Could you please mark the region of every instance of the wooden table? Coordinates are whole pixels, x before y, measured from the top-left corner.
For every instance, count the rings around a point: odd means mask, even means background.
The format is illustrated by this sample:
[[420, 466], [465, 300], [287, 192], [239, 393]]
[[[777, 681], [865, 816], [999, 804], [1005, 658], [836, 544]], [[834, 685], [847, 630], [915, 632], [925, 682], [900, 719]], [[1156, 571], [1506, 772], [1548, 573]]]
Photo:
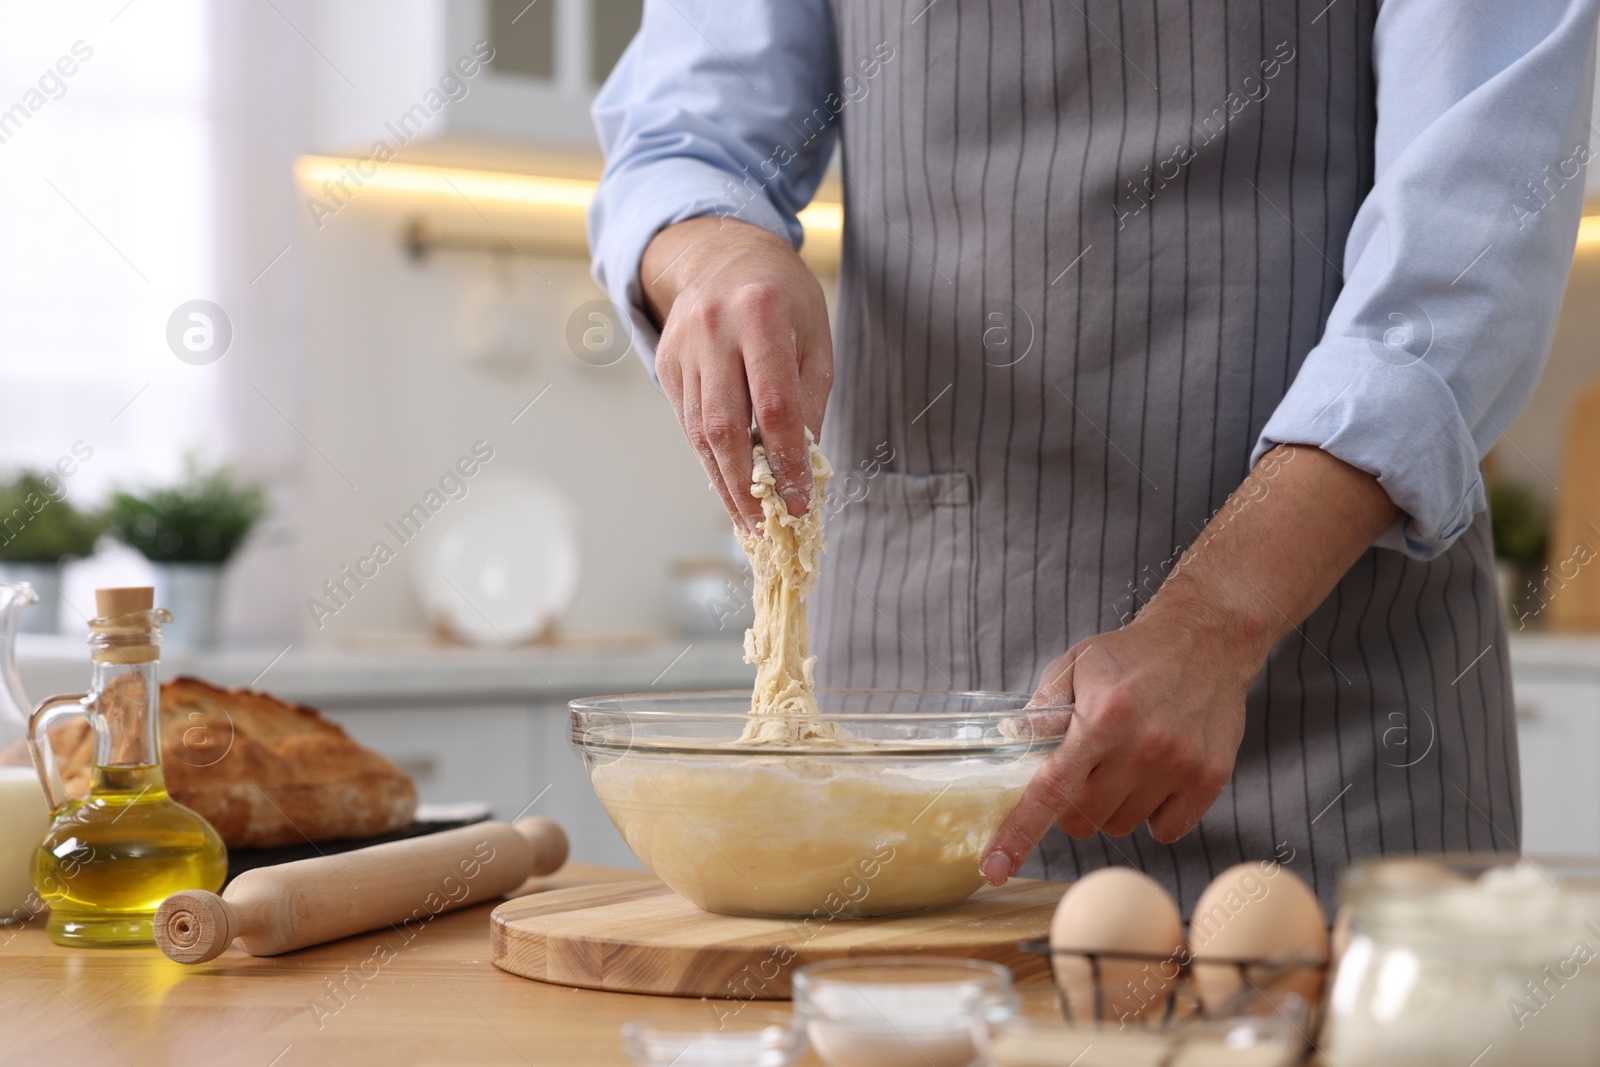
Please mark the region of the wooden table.
[[[488, 919], [492, 903], [439, 916], [406, 944], [394, 930], [384, 930], [272, 958], [253, 958], [235, 948], [209, 964], [188, 967], [169, 961], [154, 948], [85, 950], [60, 948], [48, 942], [39, 920], [22, 928], [0, 926], [0, 1064], [161, 1067], [292, 1067], [317, 1064], [462, 1065], [628, 1064], [620, 1048], [619, 1028], [629, 1017], [666, 1011], [692, 1018], [712, 1011], [705, 1002], [610, 993], [548, 985], [501, 972], [489, 962]], [[554, 877], [531, 880], [518, 893], [639, 877], [636, 873], [573, 863]]]
[[[60, 948], [47, 941], [40, 919], [24, 927], [0, 926], [0, 1066], [291, 1067], [330, 1065], [531, 1067], [580, 1064], [627, 1065], [618, 1034], [624, 1021], [640, 1015], [670, 1013], [692, 1020], [713, 1011], [706, 1002], [551, 986], [500, 971], [489, 962], [489, 913], [498, 901], [439, 916], [407, 943], [392, 930], [370, 933], [272, 958], [254, 958], [235, 948], [209, 964], [186, 966], [169, 961], [154, 948], [85, 950]], [[517, 893], [646, 877], [638, 872], [571, 863], [554, 877], [529, 880]], [[803, 1067], [820, 1067], [821, 1061], [808, 1052]]]

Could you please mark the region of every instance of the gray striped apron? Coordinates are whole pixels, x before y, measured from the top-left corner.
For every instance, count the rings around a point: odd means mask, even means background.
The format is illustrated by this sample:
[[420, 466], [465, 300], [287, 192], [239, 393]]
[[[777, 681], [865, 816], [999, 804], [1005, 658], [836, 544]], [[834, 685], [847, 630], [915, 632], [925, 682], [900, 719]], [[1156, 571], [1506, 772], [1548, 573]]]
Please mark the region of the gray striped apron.
[[[841, 108], [846, 220], [836, 319], [837, 369], [823, 443], [840, 474], [824, 573], [812, 606], [821, 685], [1030, 691], [1046, 662], [1079, 640], [1127, 622], [1244, 475], [1259, 431], [1320, 334], [1338, 290], [1345, 234], [1372, 181], [1375, 110], [1371, 48], [1376, 0], [1296, 5], [1265, 0], [834, 0], [835, 35], [849, 102]], [[1341, 869], [1359, 856], [1445, 849], [1511, 850], [1519, 839], [1519, 783], [1506, 654], [1485, 515], [1440, 558], [1422, 563], [1391, 550], [1369, 550], [1307, 621], [1275, 648], [1248, 696], [1248, 721], [1232, 783], [1196, 831], [1169, 847], [1147, 834], [1076, 842], [1053, 828], [1022, 873], [1065, 881], [1104, 864], [1138, 865], [1171, 888], [1187, 911], [1212, 875], [1241, 860], [1280, 857], [1332, 903]], [[860, 65], [886, 43], [895, 54], [868, 78]]]

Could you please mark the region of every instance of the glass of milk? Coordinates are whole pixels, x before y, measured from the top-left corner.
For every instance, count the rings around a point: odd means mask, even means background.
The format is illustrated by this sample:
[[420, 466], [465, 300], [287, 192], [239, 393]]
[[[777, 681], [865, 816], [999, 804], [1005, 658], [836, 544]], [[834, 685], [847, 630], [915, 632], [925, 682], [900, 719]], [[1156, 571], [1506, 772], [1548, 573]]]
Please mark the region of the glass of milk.
[[32, 857], [50, 824], [49, 813], [39, 780], [33, 767], [0, 767], [0, 923], [26, 923], [42, 907], [34, 891], [31, 878]]

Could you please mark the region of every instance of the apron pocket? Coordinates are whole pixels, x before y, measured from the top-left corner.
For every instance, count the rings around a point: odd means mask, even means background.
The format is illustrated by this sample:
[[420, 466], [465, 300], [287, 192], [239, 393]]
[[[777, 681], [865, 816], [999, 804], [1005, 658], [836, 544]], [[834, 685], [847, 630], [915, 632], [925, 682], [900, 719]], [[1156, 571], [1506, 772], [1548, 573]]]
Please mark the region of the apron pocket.
[[975, 629], [973, 576], [974, 520], [972, 478], [965, 472], [911, 474], [879, 470], [873, 476], [856, 469], [837, 475], [830, 487], [826, 525], [827, 549], [811, 610], [818, 683], [824, 686], [923, 689], [964, 689], [969, 687]]

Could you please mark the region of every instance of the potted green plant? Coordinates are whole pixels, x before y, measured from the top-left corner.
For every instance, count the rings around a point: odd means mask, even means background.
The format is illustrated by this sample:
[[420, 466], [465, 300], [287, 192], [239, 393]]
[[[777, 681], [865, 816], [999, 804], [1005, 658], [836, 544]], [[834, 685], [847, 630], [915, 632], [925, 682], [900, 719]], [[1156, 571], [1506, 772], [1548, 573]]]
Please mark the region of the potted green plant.
[[1537, 495], [1525, 487], [1514, 483], [1491, 480], [1487, 487], [1488, 500], [1502, 604], [1508, 615], [1508, 625], [1515, 629], [1523, 628], [1533, 614], [1523, 606], [1529, 584], [1533, 582], [1546, 559], [1549, 533], [1549, 509]]
[[65, 483], [54, 474], [25, 471], [0, 486], [0, 581], [29, 583], [38, 595], [38, 602], [20, 617], [18, 629], [25, 632], [54, 633], [58, 628], [63, 564], [68, 560], [92, 555], [95, 542], [105, 526], [97, 515], [79, 510], [66, 499]]
[[116, 491], [106, 513], [113, 536], [139, 551], [155, 566], [157, 603], [173, 612], [174, 622], [166, 628], [168, 638], [178, 644], [207, 645], [215, 641], [219, 626], [221, 577], [223, 569], [267, 510], [262, 487], [240, 483], [228, 466], [203, 469], [193, 456], [188, 459], [183, 478], [175, 485], [138, 492]]

